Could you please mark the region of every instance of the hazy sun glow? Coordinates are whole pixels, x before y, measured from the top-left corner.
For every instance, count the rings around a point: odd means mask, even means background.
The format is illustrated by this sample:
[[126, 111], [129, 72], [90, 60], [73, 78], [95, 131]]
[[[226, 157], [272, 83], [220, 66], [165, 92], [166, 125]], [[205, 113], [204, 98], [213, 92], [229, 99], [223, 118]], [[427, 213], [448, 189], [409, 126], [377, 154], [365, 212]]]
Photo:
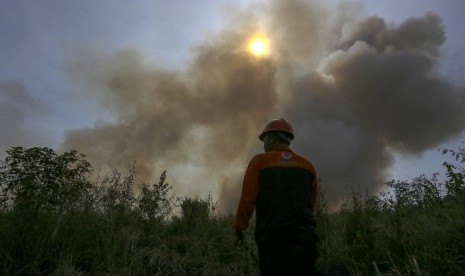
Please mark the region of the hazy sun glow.
[[249, 39], [249, 40], [247, 44], [247, 48], [248, 52], [258, 58], [269, 56], [271, 51], [270, 47], [270, 43], [268, 39], [265, 36], [261, 35], [256, 35]]

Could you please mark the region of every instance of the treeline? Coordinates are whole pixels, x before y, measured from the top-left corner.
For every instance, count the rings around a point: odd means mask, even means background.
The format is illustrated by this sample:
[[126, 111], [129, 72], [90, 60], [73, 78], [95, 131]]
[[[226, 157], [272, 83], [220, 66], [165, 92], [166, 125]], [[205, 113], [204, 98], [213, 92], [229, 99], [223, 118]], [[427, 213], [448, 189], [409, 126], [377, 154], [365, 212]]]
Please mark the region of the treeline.
[[[216, 204], [211, 197], [203, 198], [178, 197], [170, 192], [172, 187], [168, 182], [166, 171], [153, 183], [136, 184], [134, 167], [126, 174], [115, 171], [97, 183], [91, 182], [92, 167], [76, 150], [58, 154], [48, 148], [27, 148], [15, 147], [7, 151], [7, 157], [0, 162], [0, 275], [254, 275], [258, 274], [257, 252], [253, 239], [252, 229], [247, 231], [244, 243], [236, 244], [231, 232], [232, 215], [221, 215], [216, 212]], [[351, 199], [337, 212], [329, 212], [322, 196], [320, 200], [317, 216], [320, 236], [318, 268], [323, 275], [457, 275], [465, 272], [465, 194], [464, 171], [446, 163], [447, 178], [444, 182], [422, 176], [408, 182], [392, 181], [387, 184], [386, 192], [377, 196], [366, 196], [354, 191]]]

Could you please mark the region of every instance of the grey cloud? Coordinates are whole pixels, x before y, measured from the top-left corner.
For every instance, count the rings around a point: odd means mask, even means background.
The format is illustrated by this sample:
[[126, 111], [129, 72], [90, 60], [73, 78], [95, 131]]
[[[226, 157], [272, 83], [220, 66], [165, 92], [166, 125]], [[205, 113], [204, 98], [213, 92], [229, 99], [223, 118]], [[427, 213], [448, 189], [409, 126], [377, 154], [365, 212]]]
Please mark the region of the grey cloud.
[[[102, 122], [89, 129], [78, 129], [68, 132], [61, 147], [78, 149], [86, 154], [99, 166], [127, 168], [136, 159], [141, 179], [153, 177], [156, 166], [169, 167], [192, 164], [203, 171], [204, 178], [199, 183], [181, 172], [174, 176], [182, 186], [183, 192], [194, 193], [205, 189], [206, 183], [214, 182], [222, 211], [231, 211], [237, 202], [241, 186], [242, 175], [248, 160], [260, 147], [257, 136], [265, 123], [272, 118], [284, 115], [294, 124], [296, 138], [293, 148], [314, 162], [323, 180], [322, 186], [331, 204], [335, 204], [350, 192], [350, 187], [359, 185], [371, 193], [377, 191], [385, 179], [384, 172], [393, 162], [387, 147], [408, 153], [418, 153], [436, 146], [464, 129], [464, 89], [453, 85], [437, 72], [437, 64], [440, 59], [440, 46], [446, 40], [440, 18], [432, 14], [410, 19], [399, 25], [386, 24], [383, 19], [374, 17], [357, 22], [347, 9], [331, 10], [315, 1], [274, 1], [260, 11], [232, 14], [232, 23], [219, 33], [194, 48], [191, 63], [178, 71], [164, 69], [144, 62], [144, 56], [133, 49], [110, 55], [97, 55], [83, 56], [73, 62], [70, 71], [116, 118], [114, 122]], [[241, 50], [242, 44], [257, 25], [258, 15], [268, 18], [268, 32], [275, 46], [272, 58], [257, 60], [252, 58]]]

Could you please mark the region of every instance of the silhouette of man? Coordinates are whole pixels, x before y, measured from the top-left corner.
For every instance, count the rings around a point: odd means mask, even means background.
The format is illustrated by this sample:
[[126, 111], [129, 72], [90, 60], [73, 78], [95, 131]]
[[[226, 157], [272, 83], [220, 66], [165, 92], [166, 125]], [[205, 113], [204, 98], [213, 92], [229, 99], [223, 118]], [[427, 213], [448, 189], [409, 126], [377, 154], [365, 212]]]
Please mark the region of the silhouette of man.
[[271, 121], [260, 134], [259, 139], [264, 142], [264, 152], [253, 157], [249, 164], [244, 177], [242, 192], [233, 227], [235, 234], [239, 240], [243, 237], [242, 233], [248, 226], [249, 220], [255, 209], [256, 215], [255, 240], [258, 247], [261, 275], [313, 275], [317, 274], [315, 267], [317, 256], [316, 246], [319, 239], [316, 230], [315, 212], [318, 186], [317, 173], [312, 163], [306, 159], [292, 151], [289, 146], [294, 137], [292, 126], [285, 119], [279, 118]]

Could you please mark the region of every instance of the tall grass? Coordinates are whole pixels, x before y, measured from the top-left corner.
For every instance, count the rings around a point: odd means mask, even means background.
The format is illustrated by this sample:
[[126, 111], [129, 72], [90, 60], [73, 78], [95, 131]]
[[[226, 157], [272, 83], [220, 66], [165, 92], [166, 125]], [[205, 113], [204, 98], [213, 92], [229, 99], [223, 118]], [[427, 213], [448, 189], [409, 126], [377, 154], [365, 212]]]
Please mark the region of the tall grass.
[[[441, 190], [445, 183], [439, 183], [434, 176], [431, 180], [421, 176], [409, 182], [395, 181], [387, 183], [389, 191], [378, 196], [362, 196], [354, 192], [351, 200], [345, 204], [340, 212], [334, 213], [323, 212], [319, 214], [319, 232], [321, 236], [319, 266], [321, 271], [328, 275], [364, 275], [368, 274], [389, 275], [459, 275], [465, 273], [465, 188], [459, 193], [452, 190]], [[453, 186], [463, 186], [463, 182]]]
[[[126, 174], [115, 171], [99, 183], [90, 183], [90, 173], [92, 169], [83, 156], [74, 151], [59, 155], [46, 148], [12, 148], [7, 158], [0, 163], [0, 275], [255, 275], [259, 274], [257, 252], [251, 228], [247, 231], [244, 243], [236, 244], [231, 231], [232, 215], [219, 214], [212, 198], [191, 198], [174, 196], [165, 171], [154, 182], [136, 185], [134, 167]], [[422, 176], [409, 181], [392, 181], [386, 184], [387, 192], [374, 196], [365, 196], [355, 191], [339, 212], [330, 212], [322, 196], [318, 207], [318, 230], [320, 235], [318, 268], [323, 275], [459, 275], [465, 272], [465, 219], [463, 171], [447, 164], [447, 180], [443, 182]]]

